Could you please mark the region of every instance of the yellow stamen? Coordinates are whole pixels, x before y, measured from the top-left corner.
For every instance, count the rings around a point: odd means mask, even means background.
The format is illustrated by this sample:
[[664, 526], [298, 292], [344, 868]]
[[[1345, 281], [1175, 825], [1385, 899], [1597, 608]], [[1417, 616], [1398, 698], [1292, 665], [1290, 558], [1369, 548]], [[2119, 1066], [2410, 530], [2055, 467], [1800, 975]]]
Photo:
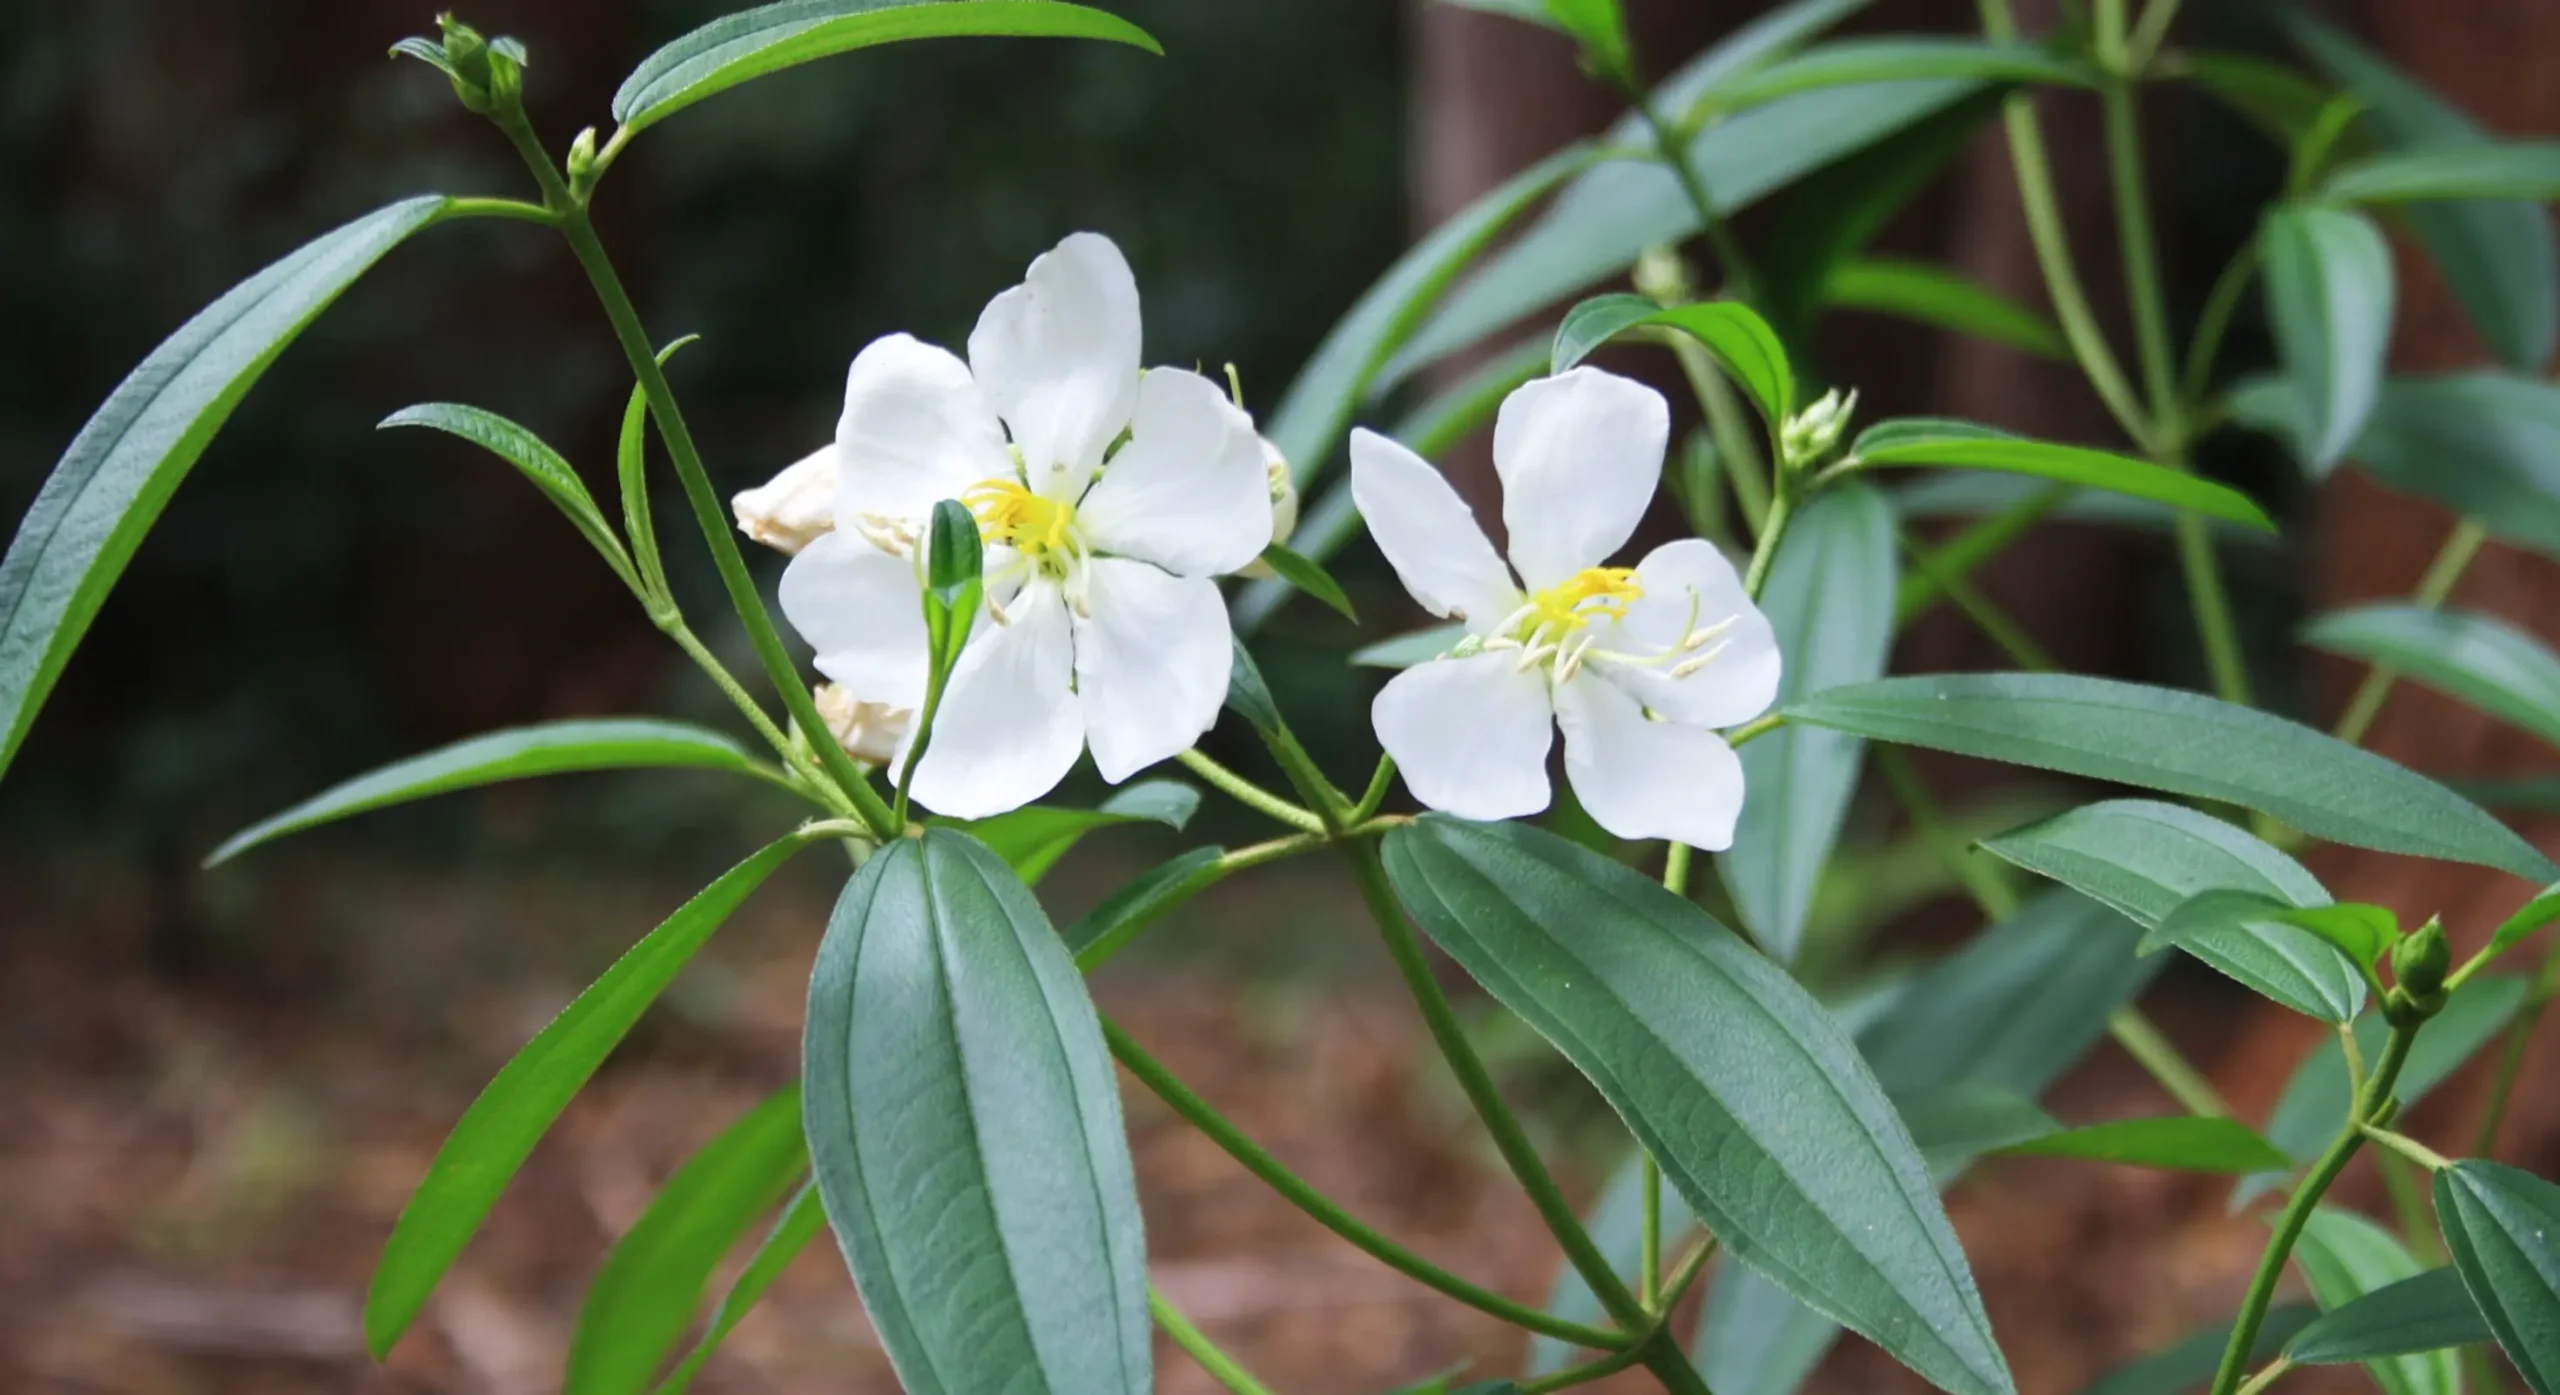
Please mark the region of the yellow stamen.
[[1634, 568], [1588, 568], [1535, 594], [1524, 609], [1523, 624], [1528, 633], [1546, 632], [1551, 638], [1560, 638], [1584, 627], [1597, 617], [1623, 621], [1631, 605], [1645, 594]]
[[970, 487], [960, 498], [978, 520], [982, 536], [987, 543], [1007, 545], [1032, 558], [1077, 550], [1074, 505], [1040, 496], [1015, 479], [993, 478]]

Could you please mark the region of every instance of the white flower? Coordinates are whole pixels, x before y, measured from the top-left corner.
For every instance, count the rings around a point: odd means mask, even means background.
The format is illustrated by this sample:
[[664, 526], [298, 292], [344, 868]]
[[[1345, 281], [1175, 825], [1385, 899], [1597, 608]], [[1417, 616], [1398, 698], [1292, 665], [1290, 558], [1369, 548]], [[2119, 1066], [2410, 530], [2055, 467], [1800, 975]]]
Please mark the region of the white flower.
[[987, 608], [946, 689], [912, 793], [933, 811], [978, 818], [1023, 805], [1055, 786], [1089, 744], [1101, 775], [1113, 782], [1188, 748], [1213, 724], [1226, 692], [1233, 638], [1214, 578], [1250, 564], [1270, 541], [1273, 518], [1262, 452], [1250, 418], [1202, 375], [1160, 367], [1141, 376], [1139, 298], [1129, 267], [1107, 238], [1078, 233], [1032, 263], [1024, 282], [989, 303], [969, 339], [969, 362], [900, 334], [870, 343], [852, 363], [837, 438], [836, 530], [810, 543], [784, 572], [783, 612], [817, 651], [817, 668], [866, 702], [920, 708], [928, 673], [916, 554], [934, 503], [958, 498], [977, 516], [986, 545]]
[[840, 746], [853, 758], [875, 767], [888, 764], [903, 746], [913, 717], [912, 710], [860, 700], [839, 683], [821, 684], [814, 694], [815, 708]]
[[[1272, 544], [1286, 544], [1295, 530], [1299, 516], [1299, 499], [1292, 470], [1278, 447], [1266, 438], [1260, 438], [1259, 445], [1265, 465], [1267, 484], [1272, 510]], [[1277, 574], [1266, 561], [1257, 559], [1237, 574], [1254, 579], [1275, 579]]]
[[1377, 735], [1421, 803], [1464, 817], [1487, 820], [1536, 814], [1550, 803], [1546, 761], [1556, 725], [1565, 732], [1565, 771], [1576, 795], [1600, 826], [1623, 838], [1667, 838], [1708, 850], [1729, 847], [1744, 794], [1739, 759], [1716, 730], [1753, 719], [1774, 701], [1781, 663], [1770, 624], [1745, 594], [1732, 566], [1712, 544], [1692, 538], [1658, 547], [1632, 569], [1601, 566], [1630, 539], [1658, 481], [1668, 430], [1667, 406], [1652, 389], [1596, 370], [1582, 367], [1517, 389], [1500, 408], [1493, 449], [1516, 580], [1451, 487], [1430, 465], [1396, 442], [1363, 430], [1351, 436], [1353, 496], [1374, 538], [1416, 600], [1436, 615], [1461, 619], [1470, 633], [1449, 655], [1398, 674], [1372, 708]]
[[836, 446], [827, 445], [789, 466], [765, 485], [736, 494], [731, 502], [739, 529], [753, 540], [788, 555], [797, 554], [810, 543], [834, 529], [838, 471]]

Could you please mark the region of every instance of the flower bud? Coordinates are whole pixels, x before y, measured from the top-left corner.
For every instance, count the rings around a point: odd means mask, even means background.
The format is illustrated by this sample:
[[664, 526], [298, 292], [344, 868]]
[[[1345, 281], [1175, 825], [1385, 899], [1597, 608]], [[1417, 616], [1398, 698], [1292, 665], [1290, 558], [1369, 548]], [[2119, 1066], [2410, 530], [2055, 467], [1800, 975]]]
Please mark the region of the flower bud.
[[1843, 433], [1855, 410], [1857, 395], [1854, 389], [1845, 396], [1836, 388], [1798, 412], [1781, 430], [1781, 454], [1787, 463], [1796, 464], [1814, 460], [1833, 448]]
[[448, 13], [438, 15], [445, 67], [458, 98], [466, 108], [481, 115], [506, 114], [520, 109], [524, 53], [521, 45], [505, 37], [492, 42]]
[[590, 126], [582, 129], [574, 139], [566, 158], [565, 167], [572, 193], [583, 199], [593, 186], [596, 176], [597, 135], [594, 127]]
[[[1298, 524], [1299, 496], [1289, 464], [1276, 446], [1266, 438], [1260, 438], [1260, 444], [1264, 460], [1273, 518], [1271, 543], [1286, 544]], [[1275, 576], [1268, 563], [1258, 559], [1237, 573], [1248, 578], [1263, 579]]]
[[875, 767], [883, 766], [893, 759], [910, 726], [913, 714], [908, 709], [860, 701], [841, 685], [830, 683], [821, 685], [813, 695], [817, 711], [838, 743], [855, 759]]
[[833, 531], [838, 467], [836, 448], [831, 443], [785, 469], [763, 486], [741, 492], [733, 497], [733, 511], [740, 529], [753, 540], [788, 555], [796, 554], [817, 538]]
[[1632, 272], [1632, 283], [1639, 294], [1662, 304], [1676, 304], [1688, 301], [1693, 296], [1689, 270], [1674, 247], [1663, 243], [1645, 248], [1639, 255]]
[[2392, 953], [2392, 967], [2396, 982], [2413, 997], [2422, 1000], [2440, 991], [2450, 966], [2451, 953], [2448, 941], [2439, 921], [2431, 918], [2427, 923], [2395, 944]]

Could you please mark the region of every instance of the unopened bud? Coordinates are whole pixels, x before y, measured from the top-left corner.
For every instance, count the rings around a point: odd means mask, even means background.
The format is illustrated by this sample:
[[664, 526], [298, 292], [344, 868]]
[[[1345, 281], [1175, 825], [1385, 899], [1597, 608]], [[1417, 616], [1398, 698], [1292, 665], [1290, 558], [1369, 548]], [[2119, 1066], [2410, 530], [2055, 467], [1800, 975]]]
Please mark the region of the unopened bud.
[[788, 467], [763, 486], [738, 493], [731, 501], [738, 526], [749, 538], [787, 555], [795, 555], [810, 543], [834, 530], [838, 466], [836, 447], [830, 444]]
[[821, 685], [813, 695], [817, 711], [838, 743], [855, 759], [875, 767], [883, 766], [893, 759], [908, 730], [914, 714], [908, 709], [858, 700], [841, 685], [830, 683]]
[[2427, 923], [2395, 944], [2392, 953], [2392, 965], [2395, 981], [2413, 997], [2422, 1000], [2441, 991], [2450, 966], [2451, 954], [2449, 943], [2439, 921], [2431, 918]]
[[1633, 267], [1632, 283], [1638, 293], [1659, 303], [1674, 304], [1686, 302], [1692, 297], [1692, 285], [1688, 268], [1674, 247], [1663, 243], [1644, 248]]
[[574, 139], [566, 158], [566, 171], [573, 194], [583, 199], [593, 185], [596, 173], [597, 137], [595, 129], [591, 126], [582, 129]]
[[1854, 413], [1857, 397], [1854, 389], [1845, 395], [1835, 388], [1800, 411], [1784, 425], [1781, 434], [1781, 453], [1789, 464], [1799, 464], [1819, 458], [1836, 444]]

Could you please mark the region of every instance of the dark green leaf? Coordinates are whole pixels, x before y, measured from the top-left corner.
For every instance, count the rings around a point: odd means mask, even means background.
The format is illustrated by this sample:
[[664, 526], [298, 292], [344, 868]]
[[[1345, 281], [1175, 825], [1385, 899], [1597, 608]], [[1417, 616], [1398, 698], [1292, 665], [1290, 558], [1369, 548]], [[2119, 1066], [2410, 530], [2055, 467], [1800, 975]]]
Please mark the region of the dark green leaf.
[[2287, 920], [2288, 902], [2243, 890], [2209, 889], [2198, 893], [2162, 918], [2144, 942], [2144, 948], [2183, 947], [2274, 1002], [2324, 1022], [2343, 1023], [2352, 1020], [2365, 1003], [2365, 976], [2336, 944]]
[[[1882, 494], [1853, 483], [1823, 491], [1798, 513], [1775, 557], [1760, 600], [1786, 657], [1778, 699], [1781, 704], [1831, 687], [1871, 680], [1883, 674], [1892, 636], [1896, 572], [1892, 511]], [[1764, 948], [1783, 963], [1794, 962], [1822, 873], [1837, 843], [1859, 775], [1865, 744], [1853, 735], [1818, 729], [1780, 727], [1739, 750], [1747, 788], [1755, 793], [1744, 805], [1732, 849], [1716, 862], [1742, 921]]]
[[1090, 970], [1159, 918], [1219, 878], [1224, 852], [1217, 847], [1195, 848], [1134, 878], [1060, 933], [1071, 952], [1076, 955], [1080, 968]]
[[[2045, 506], [2043, 496], [2061, 487], [2027, 476], [1955, 470], [1932, 474], [1892, 491], [1896, 511], [1906, 518], [1983, 518], [2035, 503], [2041, 519], [2166, 532], [2175, 528], [2180, 515], [2176, 509], [2148, 500], [2103, 491], [2065, 490], [2062, 503]], [[2280, 539], [2263, 531], [2212, 520], [2208, 526], [2218, 542], [2266, 547], [2278, 546]]]
[[1894, 1097], [1894, 1101], [1932, 1173], [1942, 1178], [1951, 1176], [1982, 1155], [2059, 1134], [2063, 1127], [2032, 1101], [1997, 1087], [1962, 1081]]
[[884, 848], [850, 880], [831, 920], [811, 977], [803, 1072], [812, 1167], [866, 1309], [905, 1388], [919, 1395], [968, 1395], [999, 1390], [1077, 1395], [1144, 1395], [1153, 1389], [1143, 1234], [1112, 1064], [1081, 975], [1029, 892], [991, 851], [960, 833], [934, 828]]
[[1857, 437], [1850, 454], [1869, 467], [1932, 465], [2016, 473], [2134, 496], [2269, 531], [2275, 526], [2247, 496], [2192, 474], [2101, 451], [2022, 439], [1967, 423], [1914, 419], [1879, 423]]
[[2328, 1312], [2297, 1334], [2285, 1347], [2285, 1355], [2298, 1364], [2335, 1364], [2434, 1351], [2492, 1340], [2493, 1335], [2455, 1269], [2444, 1266], [2373, 1290]]
[[2428, 379], [2395, 378], [2386, 383], [2373, 415], [2351, 456], [2389, 486], [2436, 500], [2481, 523], [2497, 536], [2560, 558], [2560, 387], [2492, 371]]
[[2385, 203], [2472, 199], [2519, 199], [2545, 203], [2560, 199], [2560, 143], [2545, 141], [2436, 149], [2371, 157], [2334, 170], [2323, 185], [2323, 196], [2344, 202]]
[[400, 1216], [373, 1276], [363, 1315], [369, 1349], [378, 1359], [388, 1353], [485, 1218], [488, 1210], [575, 1093], [718, 927], [774, 870], [813, 839], [796, 833], [767, 845], [688, 901], [587, 988], [504, 1067], [456, 1123]]
[[2286, 923], [2314, 932], [2369, 971], [2376, 968], [2401, 935], [2396, 915], [2385, 907], [2359, 903], [2343, 903], [2335, 905], [2284, 911], [2280, 918]]
[[1567, 313], [1557, 330], [1551, 354], [1551, 371], [1563, 373], [1611, 338], [1638, 328], [1665, 328], [1686, 334], [1704, 346], [1722, 369], [1747, 391], [1773, 430], [1785, 423], [1795, 409], [1795, 382], [1782, 345], [1765, 321], [1747, 305], [1732, 301], [1713, 301], [1665, 308], [1638, 294], [1609, 294], [1583, 301]]
[[1369, 645], [1353, 652], [1349, 661], [1355, 665], [1393, 669], [1405, 669], [1441, 657], [1466, 636], [1466, 626], [1459, 621], [1422, 629]]
[[621, 540], [607, 522], [572, 465], [525, 427], [479, 408], [448, 403], [431, 403], [408, 407], [378, 423], [381, 428], [427, 426], [478, 445], [516, 467], [539, 490], [552, 501], [628, 585], [633, 579], [632, 562]]
[[696, 102], [754, 78], [823, 57], [896, 41], [965, 36], [1035, 36], [1084, 38], [1118, 42], [1161, 55], [1161, 47], [1141, 29], [1104, 11], [1051, 0], [785, 0], [725, 16], [670, 42], [647, 57], [630, 73], [612, 99], [611, 112], [626, 130], [642, 129]]
[[1026, 885], [1036, 885], [1049, 869], [1087, 833], [1102, 827], [1152, 821], [1180, 832], [1201, 803], [1199, 790], [1175, 780], [1145, 780], [1124, 788], [1090, 811], [1034, 805], [976, 821], [953, 821], [945, 825], [973, 836], [1002, 858]]
[[1613, 83], [1633, 81], [1632, 62], [1626, 24], [1617, 0], [1544, 0], [1546, 10], [1560, 28], [1578, 41], [1592, 70], [1604, 79]]
[[[2315, 1208], [2297, 1242], [2294, 1256], [2321, 1308], [2332, 1312], [2393, 1283], [2420, 1275], [2422, 1265], [2390, 1232], [2359, 1214], [2328, 1206]], [[2387, 1395], [2459, 1395], [2461, 1372], [2452, 1351], [2441, 1351], [2368, 1362], [2366, 1369]]]
[[2300, 404], [2302, 433], [2294, 443], [2308, 469], [2323, 475], [2355, 442], [2374, 406], [2392, 326], [2395, 281], [2389, 248], [2372, 221], [2352, 211], [2311, 205], [2278, 207], [2268, 213], [2261, 234], [2268, 313], [2286, 375]]
[[[2538, 373], [2548, 362], [2560, 333], [2560, 254], [2546, 209], [2522, 199], [2416, 203], [2404, 210], [2407, 222], [2491, 349], [2510, 367]], [[2294, 12], [2287, 21], [2298, 43], [2368, 109], [2366, 119], [2386, 149], [2419, 154], [2469, 150], [2491, 141], [2470, 119], [2336, 30]]]
[[2544, 890], [2502, 922], [2493, 935], [2486, 952], [2491, 958], [2502, 953], [2555, 919], [2560, 919], [2560, 886], [2552, 886]]
[[2006, 345], [2056, 361], [2069, 361], [2071, 352], [2058, 326], [2048, 316], [1949, 269], [1900, 258], [1878, 257], [1845, 262], [1833, 271], [1822, 296], [1833, 307], [1887, 314]]
[[2535, 637], [2496, 617], [2461, 611], [2439, 611], [2399, 604], [2367, 606], [2321, 617], [2303, 631], [2306, 644], [2390, 667], [2560, 747], [2560, 658]]
[[[2288, 907], [2326, 905], [2329, 893], [2292, 858], [2224, 821], [2184, 807], [2146, 800], [2115, 800], [2091, 804], [1984, 841], [1983, 849], [2110, 905], [2152, 932], [2196, 895], [2216, 890], [2256, 894]], [[2192, 926], [2177, 946], [2258, 992], [2315, 1016], [2351, 1017], [2364, 1002], [2364, 978], [2336, 952], [2303, 930], [2255, 915]]]
[[235, 287], [162, 342], [119, 384], [66, 449], [26, 514], [0, 563], [0, 772], [5, 772], [53, 685], [127, 562], [185, 476], [262, 373], [309, 323], [391, 248], [448, 212], [450, 200], [429, 195], [393, 204], [323, 235]]
[[1240, 638], [1235, 641], [1226, 707], [1242, 716], [1267, 740], [1287, 729], [1255, 661]]
[[804, 1183], [767, 1234], [714, 1313], [704, 1333], [657, 1389], [654, 1395], [683, 1395], [708, 1359], [793, 1260], [825, 1226], [825, 1216], [815, 1180]]
[[2107, 1122], [2063, 1131], [2006, 1146], [2001, 1150], [2010, 1154], [2075, 1158], [2155, 1168], [2212, 1173], [2243, 1173], [2286, 1164], [2288, 1157], [2245, 1125], [2227, 1118], [2186, 1115]]
[[2551, 1395], [2560, 1385], [2560, 1254], [2551, 1238], [2560, 1228], [2560, 1187], [2519, 1169], [2486, 1160], [2462, 1160], [2436, 1173], [2434, 1192], [2439, 1223], [2453, 1260], [2475, 1305], [2515, 1366], [2538, 1395]]
[[[2233, 1324], [2226, 1322], [2197, 1333], [2167, 1349], [2118, 1368], [2084, 1388], [2080, 1395], [2183, 1395], [2209, 1384], [2232, 1337]], [[2252, 1366], [2274, 1357], [2288, 1340], [2318, 1315], [2311, 1304], [2288, 1304], [2268, 1309], [2249, 1357]]]
[[1312, 596], [1355, 624], [1360, 623], [1357, 612], [1337, 581], [1318, 563], [1277, 543], [1273, 543], [1261, 554], [1261, 558], [1279, 578], [1295, 588]]
[[1818, 695], [1785, 708], [1786, 718], [1892, 741], [2236, 804], [2266, 813], [2332, 842], [2499, 868], [2541, 883], [2560, 879], [2560, 868], [2490, 816], [2430, 779], [2296, 723], [2201, 695], [2070, 674], [1952, 674], [1890, 679]]
[[1715, 111], [1740, 111], [1789, 95], [1821, 88], [1920, 79], [1952, 79], [2093, 86], [2098, 74], [2032, 44], [1991, 44], [1975, 39], [1932, 36], [1880, 36], [1832, 40], [1718, 86], [1707, 104]]
[[553, 722], [489, 733], [395, 763], [333, 787], [232, 836], [205, 860], [209, 868], [280, 837], [360, 813], [449, 792], [534, 776], [613, 769], [688, 768], [723, 770], [771, 780], [783, 778], [735, 741], [709, 729], [658, 719], [606, 718]]
[[[1614, 1172], [1584, 1222], [1587, 1233], [1618, 1275], [1633, 1291], [1640, 1269], [1644, 1243], [1643, 1155], [1639, 1152], [1628, 1157]], [[1562, 1268], [1549, 1293], [1545, 1308], [1549, 1313], [1584, 1324], [1605, 1327], [1611, 1319], [1577, 1269], [1568, 1264]], [[1578, 1349], [1555, 1337], [1533, 1336], [1525, 1374], [1534, 1377], [1552, 1375], [1574, 1364]], [[1660, 1193], [1660, 1232], [1665, 1254], [1673, 1253], [1694, 1222], [1676, 1190], [1664, 1186]]]
[[797, 1086], [780, 1091], [716, 1136], [672, 1175], [644, 1213], [614, 1245], [587, 1291], [569, 1346], [563, 1395], [631, 1395], [648, 1390], [661, 1364], [687, 1331], [714, 1268], [757, 1218], [769, 1212], [808, 1172]]
[[1962, 1395], [2013, 1389], [1969, 1272], [1915, 1146], [1844, 1031], [1784, 973], [1690, 903], [1624, 867], [1533, 827], [1468, 823], [1433, 815], [1393, 830], [1384, 842], [1389, 874], [1415, 919], [1487, 989], [1559, 1047], [1607, 1098], [1700, 1219], [1732, 1255], [1772, 1278], [1799, 1300], [1864, 1335], [1941, 1387]]

